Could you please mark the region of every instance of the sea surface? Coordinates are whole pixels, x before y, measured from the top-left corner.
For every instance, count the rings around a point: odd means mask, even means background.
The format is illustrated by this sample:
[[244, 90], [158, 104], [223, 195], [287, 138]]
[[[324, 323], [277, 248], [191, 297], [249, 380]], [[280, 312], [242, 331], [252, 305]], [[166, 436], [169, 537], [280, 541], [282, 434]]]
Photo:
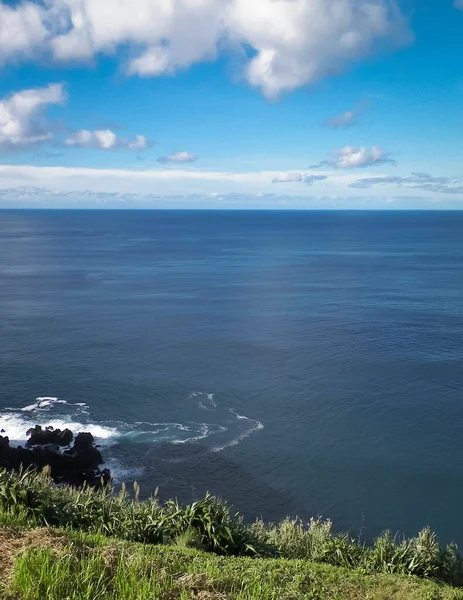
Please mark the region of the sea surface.
[[288, 514], [331, 518], [337, 528], [370, 538], [386, 528], [410, 535], [429, 523], [443, 540], [463, 543], [462, 512], [463, 486], [463, 212], [355, 212], [1, 211], [0, 216], [0, 425], [15, 443], [24, 442], [26, 429], [38, 423], [94, 432], [118, 484], [138, 480], [146, 496], [159, 486], [161, 496], [189, 501], [209, 491], [226, 499], [247, 518], [279, 519]]

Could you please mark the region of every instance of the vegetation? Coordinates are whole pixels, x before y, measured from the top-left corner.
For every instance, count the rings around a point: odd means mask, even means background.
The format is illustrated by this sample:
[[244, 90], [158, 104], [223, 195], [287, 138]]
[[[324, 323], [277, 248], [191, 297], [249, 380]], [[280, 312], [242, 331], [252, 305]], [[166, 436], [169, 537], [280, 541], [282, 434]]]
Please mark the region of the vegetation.
[[356, 599], [463, 599], [463, 590], [444, 586], [443, 581], [456, 587], [463, 583], [461, 559], [455, 546], [440, 547], [433, 532], [426, 528], [413, 539], [399, 539], [386, 532], [370, 546], [345, 534], [333, 533], [331, 522], [313, 518], [308, 524], [288, 519], [277, 525], [267, 525], [260, 521], [247, 526], [238, 515], [232, 516], [223, 502], [209, 495], [199, 501], [184, 507], [173, 501], [161, 503], [156, 496], [146, 501], [139, 501], [139, 487], [135, 485], [133, 498], [123, 489], [119, 495], [113, 495], [110, 489], [96, 490], [54, 486], [46, 473], [25, 472], [18, 475], [0, 471], [0, 581], [5, 570], [3, 598], [34, 600], [38, 599], [63, 600], [110, 598], [125, 600], [159, 599], [166, 600], [197, 598], [208, 599]]
[[99, 534], [85, 534], [43, 529], [27, 531], [14, 528], [3, 531], [0, 527], [0, 576], [2, 561], [11, 554], [5, 541], [6, 533], [15, 543], [15, 558], [7, 566], [0, 596], [3, 600], [154, 600], [430, 600], [463, 600], [463, 591], [430, 581], [408, 576], [379, 574], [367, 575], [358, 570], [351, 570], [299, 560], [228, 557], [175, 546], [149, 546], [113, 540]]

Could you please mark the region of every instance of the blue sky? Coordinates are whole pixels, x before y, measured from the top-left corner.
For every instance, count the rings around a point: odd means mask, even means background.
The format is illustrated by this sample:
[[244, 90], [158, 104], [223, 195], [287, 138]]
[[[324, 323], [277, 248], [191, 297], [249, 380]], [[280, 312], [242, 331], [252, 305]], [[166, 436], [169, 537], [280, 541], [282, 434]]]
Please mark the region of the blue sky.
[[149, 0], [41, 0], [22, 2], [0, 1], [0, 207], [322, 208], [463, 209], [463, 170], [461, 166], [463, 79], [463, 0]]

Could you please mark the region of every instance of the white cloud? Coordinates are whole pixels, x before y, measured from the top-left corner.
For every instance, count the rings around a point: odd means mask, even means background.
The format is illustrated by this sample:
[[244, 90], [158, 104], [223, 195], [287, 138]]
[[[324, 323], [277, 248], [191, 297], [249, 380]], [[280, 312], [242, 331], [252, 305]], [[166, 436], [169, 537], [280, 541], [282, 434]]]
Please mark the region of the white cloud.
[[166, 49], [161, 47], [154, 47], [147, 50], [141, 55], [130, 62], [127, 68], [127, 74], [137, 74], [141, 76], [156, 76], [170, 73], [173, 69], [169, 62], [168, 53]]
[[454, 5], [457, 8], [463, 10], [463, 0], [455, 0]]
[[15, 7], [6, 5], [2, 2], [0, 5], [0, 65], [12, 60], [31, 58], [37, 50], [45, 50], [48, 33], [44, 23], [45, 19], [45, 13], [43, 9], [36, 4], [29, 2], [23, 2]]
[[247, 78], [251, 84], [260, 88], [266, 96], [273, 97], [284, 91], [289, 91], [306, 84], [311, 84], [324, 77], [343, 70], [353, 62], [360, 60], [374, 51], [377, 44], [388, 43], [399, 45], [407, 41], [406, 27], [395, 3], [381, 0], [255, 0], [235, 0], [232, 5], [230, 23], [235, 34], [256, 51], [246, 70]]
[[144, 150], [147, 146], [147, 141], [145, 137], [141, 135], [137, 135], [133, 140], [117, 136], [111, 129], [104, 130], [80, 130], [74, 133], [65, 140], [65, 144], [69, 146], [75, 147], [92, 148], [106, 150], [113, 150], [122, 148], [126, 148], [136, 150]]
[[36, 88], [22, 91], [9, 96], [0, 101], [0, 151], [6, 152], [26, 149], [50, 140], [52, 136], [45, 112], [48, 106], [63, 103], [67, 97], [62, 84], [54, 84], [44, 88]]
[[[0, 152], [24, 151], [44, 143], [63, 144], [62, 139], [55, 139], [46, 111], [49, 106], [62, 104], [68, 99], [63, 84], [51, 84], [47, 87], [24, 90], [6, 97], [0, 101]], [[74, 132], [64, 140], [64, 144], [68, 146], [94, 148], [106, 150], [124, 148], [139, 151], [144, 150], [148, 145], [147, 139], [141, 134], [132, 139], [118, 136], [110, 129], [99, 130], [82, 130]]]
[[146, 137], [142, 135], [136, 135], [134, 140], [129, 140], [128, 143], [127, 147], [130, 149], [135, 150], [145, 150], [148, 145], [148, 143]]
[[415, 172], [407, 176], [391, 176], [369, 177], [359, 179], [349, 184], [349, 187], [359, 189], [368, 189], [378, 185], [396, 185], [404, 188], [419, 189], [424, 191], [445, 194], [454, 194], [463, 195], [463, 177], [433, 176], [426, 173], [417, 173]]
[[83, 188], [68, 192], [54, 188], [30, 186], [11, 188], [0, 188], [0, 208], [62, 208], [131, 209], [189, 209], [193, 208], [226, 209], [245, 209], [300, 210], [379, 209], [385, 210], [392, 209], [420, 210], [427, 209], [463, 210], [463, 202], [461, 198], [451, 197], [440, 198], [414, 195], [402, 196], [391, 195], [380, 198], [338, 195], [296, 195], [265, 193], [250, 194], [246, 193], [206, 193], [166, 194], [147, 192], [143, 193], [123, 192], [100, 192]]
[[352, 109], [346, 111], [342, 113], [328, 119], [324, 123], [324, 125], [332, 129], [346, 129], [356, 124], [358, 120], [358, 118], [364, 114], [368, 107], [369, 103], [368, 100], [363, 102], [359, 103]]
[[[28, 165], [0, 165], [0, 205], [5, 206], [44, 206], [81, 207], [94, 205], [92, 199], [98, 199], [106, 205], [116, 206], [123, 201], [127, 207], [159, 206], [155, 198], [167, 199], [162, 207], [168, 207], [172, 198], [188, 199], [187, 204], [192, 207], [206, 206], [210, 198], [217, 200], [229, 198], [232, 206], [235, 198], [243, 198], [243, 208], [251, 205], [271, 208], [280, 200], [289, 206], [292, 202], [310, 203], [316, 198], [320, 209], [328, 206], [331, 201], [336, 208], [349, 208], [351, 202], [366, 207], [386, 207], [391, 198], [397, 198], [397, 183], [386, 179], [386, 173], [380, 173], [381, 185], [376, 185], [373, 193], [368, 182], [355, 188], [349, 186], [359, 180], [352, 172], [342, 170], [323, 173], [327, 178], [321, 195], [315, 195], [312, 187], [293, 185], [275, 187], [272, 181], [283, 175], [280, 171], [235, 172], [176, 169], [109, 169], [62, 167], [40, 167]], [[400, 187], [400, 200], [394, 205], [398, 208], [408, 206], [418, 194], [412, 182], [419, 179], [424, 201], [438, 206], [452, 208], [458, 204], [463, 208], [462, 193], [457, 193], [457, 186], [463, 187], [463, 182], [454, 178], [448, 188], [442, 187], [448, 179], [414, 174], [407, 184]], [[182, 201], [174, 200], [173, 206], [187, 206]], [[375, 174], [366, 172], [362, 179], [373, 178]], [[24, 204], [15, 204], [16, 200], [23, 198]]]
[[355, 112], [350, 110], [329, 119], [325, 121], [325, 126], [334, 129], [344, 129], [349, 127], [354, 124], [355, 118]]
[[179, 152], [166, 156], [162, 156], [158, 158], [158, 162], [165, 163], [188, 163], [195, 162], [198, 158], [197, 156], [188, 152], [184, 151], [183, 152]]
[[287, 172], [271, 179], [273, 184], [282, 183], [304, 183], [308, 185], [312, 185], [313, 183], [327, 179], [327, 176], [323, 175], [315, 175]]
[[100, 54], [115, 54], [119, 48], [129, 48], [131, 58], [125, 66], [126, 73], [147, 76], [170, 74], [198, 63], [216, 59], [220, 51], [235, 49], [248, 57], [244, 70], [246, 80], [270, 98], [341, 71], [385, 47], [397, 48], [412, 40], [407, 25], [394, 0], [97, 0], [48, 0], [43, 5], [21, 2], [14, 9], [1, 4], [9, 23], [14, 23], [15, 36], [2, 24], [3, 37], [6, 41], [1, 60], [37, 56], [49, 52], [55, 60], [88, 60]]
[[[228, 193], [273, 193], [275, 188], [271, 181], [281, 176], [281, 172], [271, 171], [239, 172], [190, 170], [185, 168], [173, 169], [169, 168], [144, 170], [136, 169], [110, 169], [67, 167], [40, 167], [29, 165], [0, 165], [0, 180], [3, 186], [11, 188], [24, 186], [27, 180], [29, 186], [51, 188], [61, 191], [70, 192], [86, 189], [96, 193], [152, 193], [154, 188], [161, 195]], [[344, 175], [333, 175], [329, 180], [343, 179]], [[298, 194], [299, 192], [291, 188], [290, 194]], [[347, 184], [354, 180], [349, 178]]]
[[390, 158], [390, 154], [385, 152], [380, 146], [373, 146], [370, 150], [365, 147], [357, 148], [349, 146], [333, 151], [334, 160], [323, 161], [321, 164], [325, 164], [330, 165], [336, 168], [342, 169], [361, 168], [380, 165], [387, 163], [393, 163], [394, 161]]

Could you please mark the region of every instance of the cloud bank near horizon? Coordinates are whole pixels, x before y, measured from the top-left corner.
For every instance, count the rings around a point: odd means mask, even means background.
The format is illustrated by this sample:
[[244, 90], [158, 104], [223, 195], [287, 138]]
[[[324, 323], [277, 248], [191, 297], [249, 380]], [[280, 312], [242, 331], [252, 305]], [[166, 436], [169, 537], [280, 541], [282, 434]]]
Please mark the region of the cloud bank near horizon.
[[[173, 206], [190, 205], [195, 198], [200, 202], [199, 206], [235, 207], [234, 201], [239, 197], [239, 205], [245, 208], [262, 207], [265, 199], [267, 209], [286, 204], [304, 207], [304, 201], [310, 207], [316, 204], [320, 209], [321, 198], [325, 199], [327, 207], [340, 208], [349, 208], [353, 202], [359, 207], [379, 206], [394, 208], [397, 198], [402, 198], [404, 208], [417, 196], [417, 190], [421, 191], [423, 204], [430, 207], [463, 208], [463, 178], [435, 177], [425, 174], [414, 174], [398, 177], [365, 175], [358, 177], [349, 172], [334, 171], [322, 175], [290, 171], [284, 172], [266, 171], [244, 172], [206, 171], [178, 169], [159, 169], [143, 170], [60, 167], [40, 167], [28, 165], [0, 165], [0, 205], [6, 207], [23, 206], [25, 201], [29, 207], [40, 206], [44, 198], [50, 206], [70, 207], [89, 206], [115, 207], [130, 205], [141, 207], [171, 206], [169, 199], [173, 199]], [[379, 190], [373, 197], [370, 190], [373, 186]], [[283, 184], [275, 194], [275, 183]]]

